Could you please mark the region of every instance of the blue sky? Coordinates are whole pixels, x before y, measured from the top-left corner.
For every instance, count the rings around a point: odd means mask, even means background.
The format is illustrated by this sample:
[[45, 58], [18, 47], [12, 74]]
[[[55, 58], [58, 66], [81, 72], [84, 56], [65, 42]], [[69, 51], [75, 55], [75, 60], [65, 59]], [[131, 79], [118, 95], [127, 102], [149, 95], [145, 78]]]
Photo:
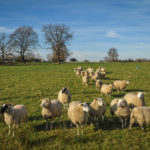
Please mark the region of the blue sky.
[[[118, 50], [119, 58], [123, 59], [132, 58], [150, 58], [150, 0], [0, 0], [0, 32], [4, 32], [11, 33], [20, 26], [25, 25], [31, 26], [38, 32], [41, 43], [43, 43], [44, 39], [41, 32], [42, 25], [53, 24], [59, 24], [63, 23], [70, 27], [74, 34], [73, 39], [69, 48], [74, 54], [70, 57], [75, 57], [79, 60], [87, 59], [93, 61], [98, 61], [107, 55], [108, 48], [114, 47]], [[42, 48], [35, 50], [44, 57], [49, 53], [52, 51]]]

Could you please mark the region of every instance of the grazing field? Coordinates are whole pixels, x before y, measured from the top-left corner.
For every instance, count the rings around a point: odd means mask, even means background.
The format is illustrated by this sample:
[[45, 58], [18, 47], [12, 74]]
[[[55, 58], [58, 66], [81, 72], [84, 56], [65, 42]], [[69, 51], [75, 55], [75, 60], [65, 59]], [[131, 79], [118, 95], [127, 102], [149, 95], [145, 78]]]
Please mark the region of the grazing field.
[[[0, 66], [0, 106], [4, 103], [19, 104], [23, 104], [27, 107], [29, 120], [27, 124], [21, 124], [21, 127], [15, 132], [16, 134], [15, 138], [8, 136], [8, 127], [4, 124], [3, 115], [0, 114], [0, 150], [4, 150], [11, 149], [15, 150], [30, 149], [42, 150], [51, 149], [77, 150], [84, 149], [89, 149], [93, 150], [97, 149], [124, 150], [122, 149], [135, 150], [143, 150], [150, 149], [150, 127], [146, 127], [145, 131], [141, 131], [138, 125], [133, 125], [132, 131], [128, 131], [128, 128], [121, 130], [121, 125], [117, 118], [113, 120], [110, 114], [110, 101], [116, 97], [122, 97], [128, 92], [133, 92], [142, 91], [146, 92], [145, 99], [147, 106], [150, 106], [150, 63], [67, 63], [65, 64], [38, 64], [18, 66]], [[72, 95], [72, 101], [77, 100], [90, 103], [93, 99], [101, 96], [98, 90], [96, 90], [95, 86], [91, 80], [89, 86], [83, 86], [81, 78], [75, 75], [73, 69], [77, 67], [79, 64], [85, 69], [92, 67], [95, 69], [101, 66], [105, 67], [107, 72], [106, 77], [103, 81], [105, 83], [113, 83], [114, 80], [121, 79], [129, 80], [130, 82], [125, 92], [118, 93], [118, 92], [114, 90], [110, 98], [103, 96], [104, 99], [107, 103], [107, 110], [105, 115], [106, 117], [105, 121], [101, 123], [99, 127], [93, 126], [89, 124], [84, 127], [84, 136], [76, 136], [76, 127], [70, 127], [70, 122], [67, 116], [67, 112], [63, 111], [60, 122], [56, 119], [52, 130], [45, 131], [45, 121], [41, 115], [40, 99], [46, 97], [52, 99], [56, 99], [57, 97], [58, 91], [64, 87], [68, 87]], [[137, 66], [139, 66], [140, 70], [137, 70]]]

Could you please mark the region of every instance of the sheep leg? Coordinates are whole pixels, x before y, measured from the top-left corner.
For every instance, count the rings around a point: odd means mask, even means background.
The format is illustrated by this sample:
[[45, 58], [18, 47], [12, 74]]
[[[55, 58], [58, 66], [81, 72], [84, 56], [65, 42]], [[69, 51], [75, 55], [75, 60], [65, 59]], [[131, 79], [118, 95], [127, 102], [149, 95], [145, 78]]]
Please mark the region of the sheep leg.
[[124, 122], [122, 118], [120, 118], [120, 120], [122, 124], [122, 130], [124, 127]]
[[127, 119], [126, 117], [124, 127], [126, 127], [127, 123]]
[[129, 130], [131, 130], [132, 126], [135, 121], [134, 117], [133, 119], [132, 117], [130, 120]]
[[11, 126], [9, 124], [9, 130], [8, 135], [10, 135], [11, 131]]
[[144, 131], [143, 123], [141, 121], [140, 126], [142, 131], [143, 130]]
[[74, 126], [73, 125], [71, 121], [70, 123], [70, 127]]
[[13, 124], [13, 138], [15, 136], [14, 132], [15, 126], [15, 124]]
[[83, 125], [81, 125], [82, 136], [84, 134], [83, 131]]
[[46, 119], [46, 126], [45, 130], [48, 130], [48, 119]]
[[102, 121], [104, 121], [105, 117], [104, 119], [104, 115], [102, 115]]
[[77, 130], [77, 134], [79, 137], [79, 126], [80, 125], [76, 124]]
[[50, 124], [50, 130], [52, 130], [52, 126], [54, 122], [53, 119]]

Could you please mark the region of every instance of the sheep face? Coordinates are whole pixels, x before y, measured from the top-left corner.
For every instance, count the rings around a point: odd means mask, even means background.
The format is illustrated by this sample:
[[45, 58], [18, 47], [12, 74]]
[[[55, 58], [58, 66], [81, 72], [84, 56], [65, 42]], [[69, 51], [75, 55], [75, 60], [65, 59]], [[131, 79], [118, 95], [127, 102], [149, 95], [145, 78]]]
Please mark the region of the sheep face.
[[89, 107], [87, 103], [81, 103], [80, 106], [82, 106], [84, 112], [89, 112]]
[[126, 99], [119, 99], [117, 105], [117, 106], [125, 108], [123, 107], [126, 107], [127, 103], [125, 100]]
[[1, 110], [2, 115], [8, 108], [9, 108], [7, 104], [3, 104]]
[[103, 99], [101, 98], [97, 98], [94, 100], [96, 100], [99, 106], [103, 106], [104, 104]]
[[140, 92], [138, 92], [137, 95], [138, 98], [144, 98], [144, 93]]
[[68, 89], [67, 88], [63, 88], [62, 91], [62, 93], [65, 93]]
[[42, 99], [41, 107], [48, 107], [50, 104], [50, 100], [47, 98], [43, 98], [45, 99]]

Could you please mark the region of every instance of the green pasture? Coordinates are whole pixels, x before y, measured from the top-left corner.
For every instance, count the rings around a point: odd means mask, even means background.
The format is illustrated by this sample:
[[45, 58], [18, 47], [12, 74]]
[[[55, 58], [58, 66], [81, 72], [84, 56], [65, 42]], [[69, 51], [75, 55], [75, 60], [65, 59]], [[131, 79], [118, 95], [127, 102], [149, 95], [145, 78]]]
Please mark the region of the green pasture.
[[[8, 129], [3, 120], [3, 115], [0, 114], [0, 150], [30, 150], [28, 149], [37, 150], [74, 150], [120, 150], [146, 150], [150, 149], [150, 127], [146, 127], [145, 131], [141, 131], [138, 125], [133, 125], [132, 131], [128, 131], [129, 128], [121, 129], [121, 125], [117, 117], [113, 120], [110, 113], [110, 103], [113, 98], [123, 96], [129, 92], [135, 92], [142, 91], [146, 92], [145, 99], [146, 105], [150, 107], [150, 63], [76, 63], [52, 64], [44, 63], [42, 64], [33, 64], [9, 66], [0, 66], [0, 106], [5, 103], [11, 103], [12, 105], [23, 104], [27, 107], [29, 120], [27, 124], [22, 123], [19, 129], [14, 133], [16, 134], [15, 138], [8, 136]], [[83, 86], [81, 78], [75, 75], [74, 70], [73, 69], [80, 65], [85, 69], [92, 67], [95, 69], [101, 66], [106, 67], [106, 78], [102, 80], [105, 83], [112, 83], [116, 80], [129, 80], [130, 82], [125, 92], [119, 93], [114, 90], [110, 98], [103, 96], [103, 98], [107, 104], [107, 108], [105, 121], [101, 122], [100, 126], [91, 126], [89, 122], [84, 128], [84, 136], [76, 136], [76, 127], [70, 127], [70, 122], [67, 116], [67, 112], [63, 111], [60, 122], [56, 119], [52, 130], [45, 131], [45, 121], [41, 115], [40, 99], [46, 97], [52, 99], [57, 99], [57, 94], [61, 88], [68, 87], [72, 95], [72, 101], [91, 102], [94, 98], [101, 97], [100, 92], [95, 87], [95, 85], [91, 80], [89, 86]], [[137, 66], [139, 66], [140, 70], [137, 70]]]

